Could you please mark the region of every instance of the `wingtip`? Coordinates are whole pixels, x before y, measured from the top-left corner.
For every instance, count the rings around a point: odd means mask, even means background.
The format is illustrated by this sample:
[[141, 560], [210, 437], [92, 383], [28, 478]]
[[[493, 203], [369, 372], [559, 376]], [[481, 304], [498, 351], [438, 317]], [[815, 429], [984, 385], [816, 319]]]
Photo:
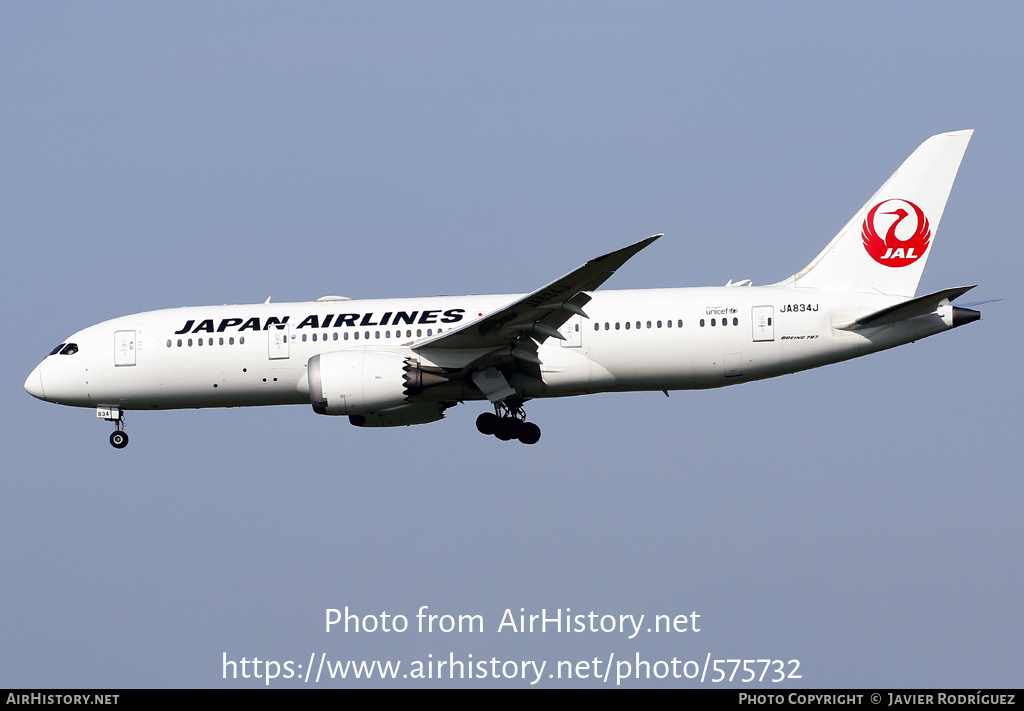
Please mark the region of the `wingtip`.
[[633, 253], [638, 252], [647, 247], [665, 235], [663, 233], [658, 233], [640, 241], [625, 249], [634, 250]]
[[627, 249], [632, 249], [634, 254], [646, 248], [659, 239], [664, 236], [664, 233], [658, 233], [636, 243]]

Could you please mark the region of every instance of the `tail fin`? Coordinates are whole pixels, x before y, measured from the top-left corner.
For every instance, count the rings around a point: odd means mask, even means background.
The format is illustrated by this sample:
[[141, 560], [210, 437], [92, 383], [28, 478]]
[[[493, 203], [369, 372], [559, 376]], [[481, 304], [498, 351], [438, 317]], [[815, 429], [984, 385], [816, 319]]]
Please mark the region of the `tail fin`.
[[934, 136], [923, 142], [809, 265], [781, 285], [914, 297], [920, 281], [948, 196], [973, 130], [963, 130]]

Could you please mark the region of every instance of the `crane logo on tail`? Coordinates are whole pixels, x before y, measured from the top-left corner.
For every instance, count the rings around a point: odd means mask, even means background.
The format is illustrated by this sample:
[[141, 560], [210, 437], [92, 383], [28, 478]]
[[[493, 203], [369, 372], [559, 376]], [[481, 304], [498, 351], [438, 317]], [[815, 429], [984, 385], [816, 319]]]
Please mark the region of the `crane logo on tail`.
[[[872, 207], [865, 218], [862, 229], [862, 238], [865, 249], [872, 258], [880, 264], [890, 267], [904, 267], [916, 262], [927, 250], [931, 237], [930, 225], [921, 208], [909, 201], [900, 199], [890, 199], [881, 202]], [[880, 237], [880, 232], [884, 232], [884, 237]]]

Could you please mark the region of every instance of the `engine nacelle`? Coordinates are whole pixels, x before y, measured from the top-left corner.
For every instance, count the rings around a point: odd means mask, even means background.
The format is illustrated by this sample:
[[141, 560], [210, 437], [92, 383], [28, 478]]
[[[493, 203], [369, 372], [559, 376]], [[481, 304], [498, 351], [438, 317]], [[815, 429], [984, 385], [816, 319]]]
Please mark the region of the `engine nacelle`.
[[412, 403], [391, 410], [365, 415], [353, 415], [349, 417], [351, 424], [361, 427], [387, 427], [404, 426], [429, 423], [443, 419], [446, 405], [436, 401], [418, 403]]
[[402, 406], [407, 404], [406, 382], [407, 358], [399, 353], [355, 349], [323, 353], [312, 357], [308, 363], [307, 374], [313, 411], [323, 415], [365, 415]]

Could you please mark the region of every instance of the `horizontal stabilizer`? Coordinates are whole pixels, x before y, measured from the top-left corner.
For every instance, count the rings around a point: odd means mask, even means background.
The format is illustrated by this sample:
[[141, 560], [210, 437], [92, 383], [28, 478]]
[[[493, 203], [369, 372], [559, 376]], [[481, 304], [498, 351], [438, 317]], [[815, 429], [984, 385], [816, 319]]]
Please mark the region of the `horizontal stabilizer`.
[[838, 330], [854, 331], [869, 328], [874, 328], [894, 324], [908, 319], [933, 313], [940, 307], [949, 303], [977, 286], [975, 285], [951, 288], [916, 298], [887, 307], [858, 318], [853, 321], [833, 326]]
[[960, 304], [958, 305], [963, 308], [972, 308], [986, 304], [990, 303], [994, 303], [1002, 301], [1002, 299], [987, 299], [983, 300]]

